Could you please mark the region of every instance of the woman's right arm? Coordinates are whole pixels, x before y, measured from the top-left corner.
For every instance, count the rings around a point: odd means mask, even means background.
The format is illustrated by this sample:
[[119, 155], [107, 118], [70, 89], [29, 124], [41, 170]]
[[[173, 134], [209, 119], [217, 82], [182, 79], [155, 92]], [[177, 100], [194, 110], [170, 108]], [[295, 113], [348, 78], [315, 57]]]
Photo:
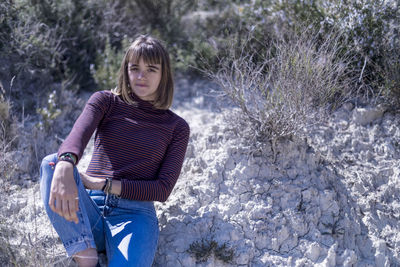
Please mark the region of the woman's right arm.
[[93, 133], [111, 106], [112, 93], [108, 91], [101, 91], [93, 94], [87, 102], [83, 111], [76, 121], [71, 131], [65, 140], [61, 145], [58, 151], [58, 157], [62, 154], [67, 152], [75, 154], [77, 157], [77, 164], [82, 156], [83, 152]]
[[[110, 93], [102, 91], [94, 93], [87, 102], [83, 111], [75, 123], [70, 133], [58, 150], [58, 155], [68, 152], [77, 155], [77, 164], [81, 157], [86, 146], [89, 141], [91, 136], [103, 118], [110, 106], [111, 98]], [[78, 192], [76, 183], [74, 179], [73, 171], [74, 167], [71, 162], [62, 161], [58, 161], [56, 165], [51, 186], [49, 202], [49, 205], [52, 210], [69, 221], [79, 222], [75, 212], [79, 210], [78, 201]]]

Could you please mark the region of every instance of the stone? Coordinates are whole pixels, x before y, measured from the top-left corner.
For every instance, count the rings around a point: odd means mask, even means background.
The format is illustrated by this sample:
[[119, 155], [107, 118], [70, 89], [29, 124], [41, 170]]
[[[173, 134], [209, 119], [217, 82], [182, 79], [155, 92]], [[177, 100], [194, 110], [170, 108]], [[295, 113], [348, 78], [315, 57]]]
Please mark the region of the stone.
[[383, 114], [384, 114], [385, 110], [381, 105], [377, 107], [361, 108], [357, 108], [353, 110], [353, 121], [358, 124], [365, 126], [368, 124], [373, 122], [378, 119], [382, 118]]

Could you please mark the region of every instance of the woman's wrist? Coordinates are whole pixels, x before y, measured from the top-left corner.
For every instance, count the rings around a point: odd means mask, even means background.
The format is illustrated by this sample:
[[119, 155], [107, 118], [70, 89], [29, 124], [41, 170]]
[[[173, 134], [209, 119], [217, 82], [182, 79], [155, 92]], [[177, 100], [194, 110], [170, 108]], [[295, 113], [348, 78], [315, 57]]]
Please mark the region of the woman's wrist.
[[68, 169], [72, 168], [73, 170], [74, 165], [67, 161], [58, 161], [56, 165], [56, 168], [59, 169]]
[[58, 158], [58, 162], [65, 161], [70, 163], [74, 166], [76, 165], [77, 161], [77, 156], [71, 153], [67, 152], [66, 153], [62, 153]]
[[106, 180], [104, 179], [100, 179], [96, 178], [93, 182], [93, 187], [91, 187], [95, 190], [103, 190], [103, 188], [105, 184]]
[[86, 187], [89, 189], [96, 190], [102, 190], [103, 187], [105, 182], [105, 179], [96, 178], [90, 177], [91, 178], [86, 181], [87, 185]]
[[119, 196], [121, 195], [121, 181], [117, 180], [113, 179], [115, 180], [112, 180], [112, 186], [110, 192], [112, 194]]

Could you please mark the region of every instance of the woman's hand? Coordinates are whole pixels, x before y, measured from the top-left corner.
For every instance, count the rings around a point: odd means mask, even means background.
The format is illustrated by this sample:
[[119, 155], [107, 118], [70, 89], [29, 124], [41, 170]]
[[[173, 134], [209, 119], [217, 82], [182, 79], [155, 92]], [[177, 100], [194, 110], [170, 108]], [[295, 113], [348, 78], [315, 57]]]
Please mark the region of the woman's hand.
[[81, 181], [82, 181], [85, 187], [85, 188], [95, 190], [101, 190], [103, 187], [105, 183], [105, 179], [92, 177], [86, 174], [87, 173], [80, 172]]
[[49, 205], [52, 211], [63, 217], [68, 221], [72, 221], [78, 224], [78, 219], [76, 213], [79, 209], [78, 196], [78, 192], [76, 183], [74, 179], [73, 172], [73, 166], [71, 163], [64, 161], [59, 161], [56, 165], [51, 186], [50, 192]]
[[[95, 190], [101, 190], [105, 184], [106, 180], [103, 178], [97, 178], [89, 176], [85, 173], [80, 172], [80, 176], [85, 188]], [[121, 193], [121, 181], [117, 180], [112, 180], [112, 188], [111, 193], [119, 196]]]

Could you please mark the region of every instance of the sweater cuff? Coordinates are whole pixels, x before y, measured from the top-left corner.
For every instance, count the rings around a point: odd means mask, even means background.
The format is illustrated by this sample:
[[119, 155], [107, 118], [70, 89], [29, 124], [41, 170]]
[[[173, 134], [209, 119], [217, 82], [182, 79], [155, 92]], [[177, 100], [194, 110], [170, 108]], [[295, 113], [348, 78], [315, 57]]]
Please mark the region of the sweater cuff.
[[120, 197], [126, 199], [131, 199], [133, 194], [133, 184], [128, 182], [126, 179], [121, 179], [121, 193]]

